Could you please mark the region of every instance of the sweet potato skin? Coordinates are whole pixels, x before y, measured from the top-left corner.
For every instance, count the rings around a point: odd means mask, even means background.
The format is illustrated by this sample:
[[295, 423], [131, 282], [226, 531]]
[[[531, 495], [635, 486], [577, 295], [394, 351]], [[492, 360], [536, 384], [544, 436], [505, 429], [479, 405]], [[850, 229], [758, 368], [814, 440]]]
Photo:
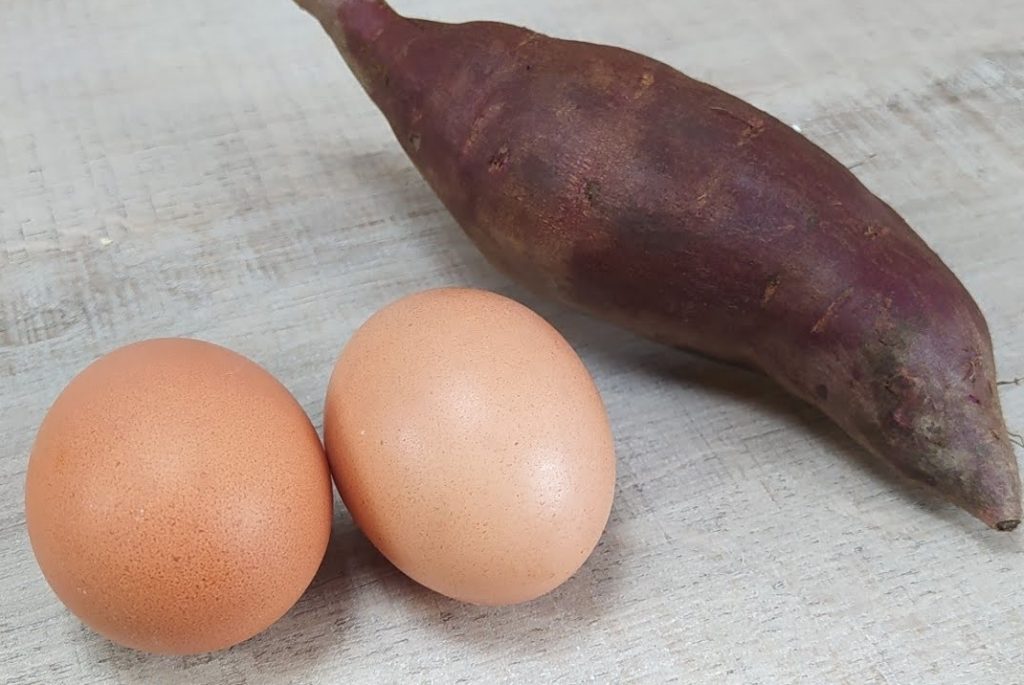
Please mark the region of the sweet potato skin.
[[622, 49], [553, 39], [513, 26], [481, 22], [453, 25], [403, 19], [380, 0], [299, 0], [321, 19], [415, 164], [476, 245], [496, 266], [531, 288], [656, 340], [759, 369], [801, 398], [817, 406], [859, 442], [910, 477], [931, 486], [991, 526], [1011, 530], [1021, 519], [1020, 478], [999, 405], [990, 337], [982, 313], [960, 282], [897, 213], [866, 189], [849, 170], [799, 133], [749, 104], [649, 58]]

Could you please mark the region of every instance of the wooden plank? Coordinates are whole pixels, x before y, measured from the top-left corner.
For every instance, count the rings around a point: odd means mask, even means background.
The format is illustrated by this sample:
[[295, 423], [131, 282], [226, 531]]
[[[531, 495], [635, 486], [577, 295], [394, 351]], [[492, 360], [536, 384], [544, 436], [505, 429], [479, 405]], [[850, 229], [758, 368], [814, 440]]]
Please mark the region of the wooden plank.
[[[902, 684], [1024, 683], [1024, 602], [1016, 586], [1024, 568], [1023, 538], [986, 532], [965, 516], [896, 481], [814, 413], [749, 375], [662, 349], [530, 297], [488, 269], [428, 190], [316, 25], [284, 0], [177, 0], [7, 0], [0, 5], [0, 561], [0, 680], [11, 683], [530, 682], [898, 683]], [[604, 393], [619, 438], [620, 474], [615, 511], [602, 545], [574, 581], [536, 603], [500, 611], [463, 606], [420, 589], [388, 567], [340, 512], [329, 556], [310, 593], [271, 631], [224, 654], [183, 659], [149, 657], [115, 647], [81, 626], [50, 594], [29, 551], [22, 511], [23, 472], [35, 429], [60, 388], [93, 358], [128, 340], [170, 335], [198, 336], [232, 347], [267, 366], [291, 388], [318, 425], [331, 362], [348, 336], [375, 308], [414, 289], [462, 283], [507, 292], [546, 314], [580, 350]], [[506, 19], [552, 33], [636, 48], [731, 90], [794, 124], [849, 165], [909, 219], [964, 280], [988, 315], [1003, 377], [1024, 376], [1024, 228], [1024, 5], [1017, 0], [831, 0], [754, 3], [737, 0], [566, 1], [408, 0], [395, 6], [433, 19]], [[1002, 395], [1009, 424], [1024, 432], [1024, 386], [1006, 385]]]

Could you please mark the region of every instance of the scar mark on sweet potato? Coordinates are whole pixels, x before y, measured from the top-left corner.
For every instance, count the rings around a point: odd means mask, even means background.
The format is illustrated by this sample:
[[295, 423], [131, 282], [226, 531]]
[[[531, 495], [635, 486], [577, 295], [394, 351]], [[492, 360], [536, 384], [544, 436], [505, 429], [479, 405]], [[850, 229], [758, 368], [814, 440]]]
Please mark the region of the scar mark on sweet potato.
[[761, 135], [766, 129], [766, 122], [763, 117], [757, 116], [750, 118], [737, 114], [726, 108], [719, 106], [710, 106], [711, 110], [728, 116], [746, 125], [746, 129], [743, 132], [736, 146], [742, 146]]
[[649, 72], [644, 72], [639, 79], [639, 85], [634, 95], [634, 99], [638, 99], [644, 96], [655, 82], [655, 77], [653, 73]]
[[864, 236], [872, 240], [886, 236], [889, 232], [889, 228], [883, 225], [871, 224], [864, 230]]
[[814, 334], [819, 334], [825, 331], [829, 323], [834, 317], [838, 311], [853, 294], [853, 288], [848, 288], [838, 297], [831, 303], [823, 314], [814, 325], [810, 332]]
[[711, 106], [709, 109], [718, 113], [723, 114], [743, 123], [748, 124], [749, 122], [744, 118], [738, 115], [726, 108], [719, 106]]
[[779, 276], [774, 276], [768, 283], [765, 288], [761, 302], [762, 306], [767, 306], [774, 297], [781, 283], [781, 280]]
[[595, 180], [587, 180], [584, 186], [584, 195], [588, 203], [592, 205], [596, 202], [600, 195], [600, 189], [601, 187], [599, 182]]
[[504, 145], [489, 159], [489, 168], [491, 172], [497, 172], [504, 168], [508, 161], [510, 154], [508, 146]]
[[406, 59], [414, 46], [417, 46], [421, 39], [429, 35], [427, 31], [423, 30], [423, 26], [417, 26], [420, 28], [420, 32], [405, 42], [401, 49], [395, 56], [395, 64], [398, 65]]
[[968, 367], [965, 374], [964, 379], [965, 380], [973, 382], [977, 376], [978, 369], [982, 362], [982, 356], [977, 354], [972, 357], [968, 363]]
[[758, 117], [749, 123], [748, 121], [748, 127], [743, 133], [739, 145], [742, 145], [747, 143], [761, 135], [766, 129], [766, 124], [763, 118]]
[[418, 133], [415, 132], [409, 135], [409, 143], [413, 150], [418, 152], [420, 150], [422, 142], [422, 136]]
[[535, 42], [541, 38], [540, 34], [535, 32], [531, 32], [526, 36], [516, 45], [514, 49], [517, 50], [522, 48], [534, 42]]
[[531, 32], [512, 48], [512, 53], [517, 53], [527, 46], [539, 40], [542, 36], [535, 32]]
[[467, 155], [475, 146], [487, 125], [493, 121], [504, 109], [506, 103], [498, 102], [488, 106], [478, 115], [473, 123], [461, 150], [463, 156]]

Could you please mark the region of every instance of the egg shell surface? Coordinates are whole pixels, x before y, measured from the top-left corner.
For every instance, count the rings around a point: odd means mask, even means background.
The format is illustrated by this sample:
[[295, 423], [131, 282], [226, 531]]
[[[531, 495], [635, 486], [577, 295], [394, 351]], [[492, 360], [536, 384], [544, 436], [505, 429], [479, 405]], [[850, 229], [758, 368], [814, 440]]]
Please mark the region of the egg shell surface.
[[173, 654], [201, 653], [229, 647], [262, 631], [288, 611], [311, 582], [325, 553], [332, 520], [332, 492], [329, 470], [319, 438], [300, 404], [270, 373], [248, 359], [222, 347], [196, 340], [164, 339], [135, 343], [104, 356], [73, 379], [46, 414], [30, 457], [26, 485], [26, 519], [32, 547], [43, 574], [61, 601], [87, 625], [118, 643], [144, 651]]
[[362, 326], [345, 348], [330, 380], [325, 409], [325, 443], [337, 486], [353, 518], [375, 546], [404, 573], [433, 590], [466, 602], [484, 605], [506, 605], [531, 600], [553, 590], [573, 575], [590, 555], [604, 530], [613, 500], [615, 476], [614, 440], [603, 402], [586, 367], [566, 340], [539, 315], [509, 298], [480, 290], [450, 288], [414, 294], [381, 310]]

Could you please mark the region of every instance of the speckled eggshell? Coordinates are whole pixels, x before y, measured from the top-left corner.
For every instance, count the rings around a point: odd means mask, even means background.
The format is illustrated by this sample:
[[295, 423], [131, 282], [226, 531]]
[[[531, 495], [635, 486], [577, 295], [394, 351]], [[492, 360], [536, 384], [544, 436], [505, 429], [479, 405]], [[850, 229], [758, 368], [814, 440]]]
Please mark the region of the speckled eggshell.
[[585, 366], [561, 334], [531, 310], [498, 294], [466, 289], [441, 289], [412, 295], [378, 312], [355, 335], [341, 355], [330, 381], [325, 410], [325, 441], [335, 480], [353, 518], [375, 546], [404, 573], [431, 589], [457, 599], [481, 605], [505, 605], [531, 600], [556, 588], [578, 570], [596, 546], [608, 519], [614, 493], [615, 465], [613, 438], [602, 400]]
[[332, 494], [329, 470], [318, 436], [300, 405], [278, 381], [256, 364], [227, 349], [199, 341], [167, 339], [136, 343], [103, 357], [74, 378], [46, 415], [30, 457], [26, 488], [26, 516], [32, 547], [45, 577], [63, 603], [87, 625], [120, 644], [154, 653], [189, 654], [226, 648], [259, 633], [284, 614], [308, 587], [325, 553], [332, 519]]

